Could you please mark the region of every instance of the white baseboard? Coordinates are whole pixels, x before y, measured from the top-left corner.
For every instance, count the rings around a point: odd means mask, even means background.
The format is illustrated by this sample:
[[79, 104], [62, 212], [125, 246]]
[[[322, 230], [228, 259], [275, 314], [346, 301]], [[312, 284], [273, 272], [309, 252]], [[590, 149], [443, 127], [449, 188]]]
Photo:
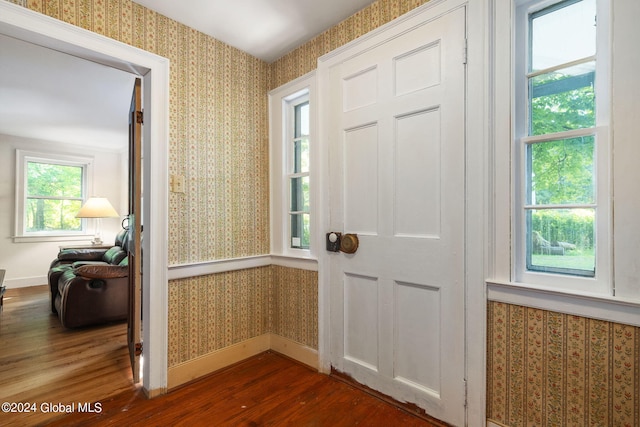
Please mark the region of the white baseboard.
[[186, 383], [248, 358], [269, 350], [273, 350], [316, 369], [318, 365], [317, 351], [285, 338], [273, 334], [267, 333], [211, 353], [168, 369], [168, 377], [167, 386], [169, 390]]
[[34, 286], [44, 285], [48, 283], [47, 276], [34, 276], [36, 277], [31, 277], [11, 279], [5, 279], [4, 284], [8, 289], [17, 288], [22, 288]]
[[486, 426], [489, 427], [507, 427], [506, 425], [497, 423], [493, 421], [489, 420], [487, 420]]

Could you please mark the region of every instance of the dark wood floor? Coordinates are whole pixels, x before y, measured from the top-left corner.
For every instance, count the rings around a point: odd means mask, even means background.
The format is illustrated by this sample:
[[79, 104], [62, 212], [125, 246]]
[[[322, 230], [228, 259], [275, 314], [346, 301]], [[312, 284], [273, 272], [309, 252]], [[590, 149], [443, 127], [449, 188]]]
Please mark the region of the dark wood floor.
[[[131, 426], [319, 426], [440, 426], [426, 421], [330, 376], [320, 374], [305, 366], [276, 353], [269, 352], [256, 356], [151, 400], [145, 398], [141, 389], [132, 385], [126, 346], [126, 325], [114, 325], [77, 331], [67, 331], [58, 327], [59, 322], [48, 311], [48, 297], [46, 293], [23, 291], [5, 301], [5, 311], [0, 316], [0, 401], [6, 402], [36, 403], [36, 412], [21, 414], [0, 413], [0, 425], [31, 426], [35, 425], [74, 426], [124, 425]], [[75, 405], [60, 408], [73, 413], [44, 413], [42, 408], [52, 404]], [[99, 341], [87, 340], [82, 334], [99, 335]], [[89, 405], [84, 409], [94, 409], [95, 413], [81, 412], [80, 404]]]
[[267, 352], [173, 391], [166, 395], [150, 400], [145, 399], [140, 392], [119, 394], [102, 402], [102, 414], [72, 414], [50, 425], [57, 426], [94, 426], [98, 425], [163, 426], [192, 425], [238, 426], [433, 426], [426, 421], [405, 412], [349, 385], [313, 371], [309, 368], [275, 353]]

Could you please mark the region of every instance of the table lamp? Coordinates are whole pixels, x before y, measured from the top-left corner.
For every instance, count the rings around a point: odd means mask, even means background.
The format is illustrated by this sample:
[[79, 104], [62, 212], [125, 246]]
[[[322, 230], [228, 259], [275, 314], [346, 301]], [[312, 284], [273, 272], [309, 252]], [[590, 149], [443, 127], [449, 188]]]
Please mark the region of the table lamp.
[[92, 240], [92, 244], [97, 245], [101, 245], [103, 242], [101, 236], [101, 232], [100, 227], [102, 218], [119, 217], [118, 214], [107, 199], [102, 197], [90, 197], [84, 204], [76, 215], [76, 218], [93, 218], [96, 220], [94, 240]]

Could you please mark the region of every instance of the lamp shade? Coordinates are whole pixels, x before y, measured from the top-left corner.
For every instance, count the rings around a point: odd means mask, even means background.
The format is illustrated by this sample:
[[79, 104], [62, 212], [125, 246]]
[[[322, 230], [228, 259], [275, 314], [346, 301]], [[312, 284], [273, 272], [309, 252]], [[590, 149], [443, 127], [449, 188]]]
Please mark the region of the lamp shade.
[[97, 197], [90, 197], [84, 204], [79, 211], [76, 216], [78, 218], [99, 218], [118, 217], [118, 214], [110, 203], [107, 198]]

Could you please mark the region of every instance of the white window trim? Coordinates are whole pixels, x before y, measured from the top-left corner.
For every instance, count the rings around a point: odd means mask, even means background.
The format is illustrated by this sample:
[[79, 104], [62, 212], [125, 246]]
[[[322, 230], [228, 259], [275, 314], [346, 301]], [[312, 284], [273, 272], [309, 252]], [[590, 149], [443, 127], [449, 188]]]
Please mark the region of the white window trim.
[[[609, 6], [608, 1], [597, 0], [598, 16], [596, 75], [596, 120], [595, 129], [588, 131], [596, 134], [596, 152], [594, 156], [594, 168], [597, 175], [596, 201], [597, 209], [596, 230], [596, 265], [594, 277], [584, 277], [531, 271], [527, 271], [525, 259], [526, 245], [524, 235], [525, 212], [524, 208], [525, 192], [524, 188], [525, 152], [522, 141], [528, 138], [525, 133], [528, 101], [526, 92], [527, 82], [528, 40], [529, 14], [540, 10], [563, 0], [533, 0], [526, 2], [521, 2], [515, 11], [515, 39], [516, 53], [514, 57], [515, 73], [515, 133], [514, 137], [515, 153], [513, 164], [515, 217], [513, 234], [514, 238], [514, 269], [513, 276], [516, 282], [527, 284], [535, 284], [551, 288], [556, 287], [563, 291], [585, 292], [609, 296], [613, 295], [613, 280], [611, 274], [611, 255], [610, 176], [610, 146], [609, 142], [610, 82], [608, 71], [610, 67]], [[572, 133], [582, 133], [582, 129]]]
[[[269, 93], [270, 157], [270, 185], [271, 239], [271, 254], [279, 256], [297, 258], [316, 259], [318, 250], [317, 215], [317, 199], [318, 148], [314, 138], [316, 134], [316, 110], [315, 96], [316, 77], [314, 71], [276, 89]], [[290, 124], [285, 113], [285, 109], [290, 101], [301, 97], [306, 91], [310, 107], [310, 163], [309, 167], [310, 191], [310, 218], [311, 226], [310, 245], [309, 249], [290, 248], [289, 205], [289, 183], [288, 158], [285, 148], [289, 146], [290, 142], [285, 131]]]
[[85, 156], [76, 156], [53, 153], [31, 151], [16, 149], [16, 190], [15, 213], [15, 233], [13, 239], [15, 243], [24, 242], [59, 241], [69, 240], [70, 237], [86, 236], [88, 234], [86, 220], [82, 219], [82, 229], [78, 231], [50, 232], [25, 232], [24, 213], [26, 202], [26, 163], [29, 161], [36, 161], [48, 163], [64, 164], [74, 166], [79, 166], [84, 168], [83, 183], [84, 194], [82, 196], [84, 201], [90, 193], [93, 187], [93, 157]]
[[[487, 261], [487, 300], [532, 307], [568, 314], [640, 326], [640, 296], [635, 292], [629, 292], [630, 284], [625, 287], [624, 297], [571, 290], [561, 290], [553, 283], [549, 285], [516, 282], [514, 259], [512, 255], [515, 250], [514, 201], [516, 185], [513, 178], [514, 147], [515, 87], [514, 75], [515, 61], [519, 48], [514, 41], [514, 32], [518, 30], [513, 23], [517, 7], [526, 2], [518, 0], [496, 0], [493, 10], [490, 52], [490, 92], [492, 96], [490, 107], [490, 137], [492, 144], [489, 160], [491, 189], [488, 210], [490, 220], [487, 234], [488, 244], [491, 249]], [[600, 32], [604, 21], [609, 25], [608, 34], [615, 30], [610, 26], [612, 14], [608, 8], [604, 12], [598, 8]], [[624, 81], [616, 82], [611, 80], [608, 74], [604, 79], [612, 85], [598, 90], [614, 94], [617, 87], [625, 91]], [[612, 219], [604, 232], [608, 235], [607, 243], [613, 249]], [[632, 264], [626, 261], [624, 273], [617, 264], [616, 272], [626, 274], [634, 270]], [[620, 61], [612, 57], [612, 46], [606, 46], [612, 67]], [[618, 180], [611, 187], [628, 185]], [[614, 255], [611, 249], [607, 260], [611, 263]], [[615, 281], [611, 270], [609, 286]], [[616, 8], [617, 13], [629, 7]], [[598, 43], [597, 50], [602, 51], [603, 47]], [[597, 112], [609, 115], [609, 110]], [[605, 108], [610, 109], [612, 104], [606, 103]], [[610, 146], [615, 144], [611, 136]], [[636, 71], [628, 70], [629, 76]], [[616, 49], [618, 54], [625, 49]], [[612, 117], [611, 126], [616, 125]], [[626, 26], [625, 31], [631, 30]]]

